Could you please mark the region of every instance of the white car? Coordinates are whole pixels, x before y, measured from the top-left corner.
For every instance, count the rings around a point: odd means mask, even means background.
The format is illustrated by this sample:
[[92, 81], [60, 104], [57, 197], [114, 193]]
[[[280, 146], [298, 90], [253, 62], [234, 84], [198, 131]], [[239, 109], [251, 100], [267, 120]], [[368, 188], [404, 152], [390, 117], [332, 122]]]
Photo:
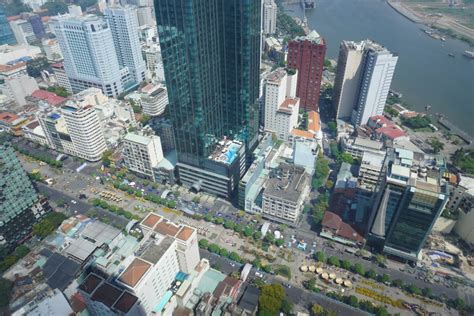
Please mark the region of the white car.
[[77, 201], [73, 200], [71, 200], [72, 205], [73, 204], [77, 204]]

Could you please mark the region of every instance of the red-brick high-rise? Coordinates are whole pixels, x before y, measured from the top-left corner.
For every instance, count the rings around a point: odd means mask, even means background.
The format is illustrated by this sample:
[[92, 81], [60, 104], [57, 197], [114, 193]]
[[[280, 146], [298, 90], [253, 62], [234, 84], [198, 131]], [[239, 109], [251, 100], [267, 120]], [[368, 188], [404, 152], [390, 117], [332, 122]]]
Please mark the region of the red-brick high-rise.
[[324, 40], [316, 31], [313, 31], [306, 36], [296, 38], [288, 43], [288, 57], [287, 62], [288, 68], [298, 69], [298, 73], [297, 90], [296, 94], [300, 99], [301, 108], [303, 108], [307, 111], [318, 110], [320, 91], [326, 48]]

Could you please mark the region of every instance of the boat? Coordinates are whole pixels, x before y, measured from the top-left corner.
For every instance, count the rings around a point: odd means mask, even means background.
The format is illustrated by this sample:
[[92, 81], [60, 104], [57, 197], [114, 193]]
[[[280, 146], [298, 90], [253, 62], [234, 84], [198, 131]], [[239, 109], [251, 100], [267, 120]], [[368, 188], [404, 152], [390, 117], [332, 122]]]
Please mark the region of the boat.
[[441, 37], [440, 40], [442, 41], [446, 41], [446, 38], [445, 37]]
[[450, 57], [454, 57], [456, 56], [452, 53], [449, 53], [448, 56]]
[[473, 58], [474, 60], [474, 51], [470, 51], [466, 50], [467, 51], [464, 51], [463, 55], [469, 58]]
[[314, 0], [301, 0], [301, 5], [303, 9], [313, 9], [315, 7], [315, 3]]

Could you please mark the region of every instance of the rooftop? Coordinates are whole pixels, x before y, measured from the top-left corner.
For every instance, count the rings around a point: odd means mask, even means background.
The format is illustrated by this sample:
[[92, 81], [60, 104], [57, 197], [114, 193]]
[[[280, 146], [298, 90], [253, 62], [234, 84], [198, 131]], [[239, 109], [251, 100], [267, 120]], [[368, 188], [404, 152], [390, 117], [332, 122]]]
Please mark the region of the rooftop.
[[51, 92], [44, 90], [36, 90], [30, 95], [33, 97], [37, 99], [42, 100], [53, 106], [57, 106], [63, 103], [68, 99], [55, 94]]
[[309, 41], [316, 44], [324, 44], [324, 40], [323, 39], [319, 34], [319, 33], [314, 30], [313, 29], [310, 33], [304, 36], [297, 37], [295, 40], [296, 41]]
[[183, 227], [180, 231], [176, 237], [181, 240], [186, 241], [190, 238], [194, 231], [195, 230], [191, 228], [186, 226], [183, 226]]
[[251, 312], [255, 311], [258, 305], [258, 299], [260, 294], [260, 290], [257, 288], [252, 286], [248, 286], [250, 287], [247, 287], [238, 304], [239, 307], [247, 311]]
[[166, 220], [164, 220], [160, 222], [155, 226], [154, 231], [159, 233], [162, 235], [174, 237], [179, 232], [180, 228], [180, 226]]
[[118, 310], [126, 314], [137, 301], [138, 299], [137, 297], [125, 291], [123, 293], [114, 305], [114, 309]]
[[364, 147], [376, 150], [381, 150], [383, 146], [383, 142], [382, 144], [381, 142], [368, 139], [359, 137], [355, 137], [353, 145], [356, 146]]
[[320, 123], [320, 117], [318, 112], [314, 111], [310, 111], [309, 113], [308, 111], [308, 130], [313, 131], [311, 132], [316, 132], [320, 131], [321, 128]]
[[403, 137], [407, 135], [403, 130], [398, 127], [394, 125], [389, 125], [391, 126], [387, 126], [381, 127], [376, 129], [376, 133], [381, 134], [388, 138], [393, 140], [394, 139], [401, 137]]
[[173, 245], [174, 239], [170, 237], [165, 237], [158, 243], [160, 244], [154, 243], [150, 244], [140, 256], [141, 259], [145, 260], [154, 264], [156, 264], [161, 258], [168, 249]]
[[142, 223], [141, 224], [150, 228], [153, 228], [157, 222], [161, 220], [163, 218], [155, 214], [151, 213], [142, 221]]
[[310, 177], [306, 173], [304, 168], [290, 165], [286, 164], [281, 164], [278, 172], [282, 173], [273, 177], [268, 180], [266, 188], [264, 192], [264, 196], [269, 195], [281, 199], [289, 200], [294, 202], [298, 201], [301, 195], [304, 188], [307, 184], [306, 180]]
[[121, 295], [122, 294], [122, 290], [108, 283], [104, 283], [96, 289], [91, 298], [93, 300], [98, 301], [102, 303], [108, 307], [111, 308], [112, 306], [118, 299]]
[[12, 124], [13, 122], [14, 121], [18, 119], [18, 118], [19, 117], [14, 114], [6, 112], [2, 112], [1, 114], [0, 112], [0, 121], [8, 125]]
[[100, 246], [103, 244], [108, 244], [116, 237], [122, 232], [118, 229], [106, 224], [99, 221], [92, 221], [86, 226], [81, 235], [83, 238], [87, 238], [93, 241]]
[[119, 279], [121, 282], [131, 287], [135, 287], [140, 280], [145, 274], [149, 269], [151, 266], [151, 264], [139, 258], [135, 258], [132, 262], [122, 274]]
[[275, 70], [267, 75], [266, 78], [265, 77], [267, 83], [277, 84], [279, 85], [282, 79], [287, 75], [287, 71], [283, 68], [279, 68]]
[[286, 98], [279, 107], [278, 112], [284, 112], [290, 114], [292, 114], [294, 110], [294, 108], [299, 101], [299, 98]]
[[84, 281], [79, 287], [81, 290], [89, 294], [91, 294], [98, 286], [103, 280], [102, 278], [92, 273], [88, 275]]
[[214, 151], [208, 158], [215, 161], [223, 163], [229, 165], [233, 162], [242, 146], [242, 142], [225, 139], [220, 141], [219, 141]]

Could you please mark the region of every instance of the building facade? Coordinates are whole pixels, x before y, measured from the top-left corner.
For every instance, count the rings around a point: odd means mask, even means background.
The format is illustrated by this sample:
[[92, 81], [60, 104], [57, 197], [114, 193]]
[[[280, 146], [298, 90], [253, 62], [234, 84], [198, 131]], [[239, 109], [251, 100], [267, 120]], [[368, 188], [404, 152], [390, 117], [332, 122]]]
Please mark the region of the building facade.
[[111, 30], [108, 24], [101, 17], [90, 15], [83, 17], [77, 17], [69, 15], [52, 17], [52, 24], [64, 57], [64, 68], [69, 80], [72, 89], [74, 94], [90, 87], [96, 87], [101, 89], [107, 96], [116, 97], [124, 91], [124, 84], [129, 81], [128, 69], [124, 70], [120, 68], [114, 43]]
[[132, 133], [128, 133], [124, 138], [124, 146], [122, 154], [124, 159], [124, 164], [130, 171], [135, 172], [152, 179], [154, 178], [153, 168], [157, 166], [159, 162], [163, 159], [163, 153], [161, 145], [160, 137], [155, 135], [149, 136], [140, 135]]
[[277, 12], [277, 6], [274, 0], [264, 0], [263, 9], [263, 33], [266, 34], [273, 34], [276, 32]]
[[21, 19], [10, 21], [10, 25], [16, 40], [19, 45], [28, 45], [34, 42], [36, 39], [35, 33], [33, 32], [33, 28], [29, 21]]
[[382, 115], [398, 59], [397, 55], [393, 54], [384, 47], [370, 40], [366, 40], [361, 42], [343, 41], [340, 46], [337, 72], [334, 87], [334, 92], [333, 97], [338, 119], [351, 120], [352, 124], [359, 125], [367, 124], [368, 120], [371, 116]]
[[138, 84], [144, 80], [145, 80], [145, 71], [146, 67], [142, 56], [138, 33], [138, 24], [136, 7], [130, 6], [120, 7], [108, 7], [105, 11], [105, 18], [111, 30], [119, 65], [122, 68], [128, 67], [128, 68], [133, 79], [129, 84]]
[[[224, 197], [234, 196], [240, 176], [250, 163], [249, 154], [257, 142], [258, 132], [258, 110], [261, 27], [261, 0], [204, 1], [194, 0], [161, 0], [155, 2], [156, 17], [169, 99], [169, 112], [173, 127], [178, 157], [178, 170], [181, 181], [186, 185], [206, 190]], [[222, 150], [233, 150], [224, 155]], [[231, 148], [226, 146], [233, 142]]]
[[319, 104], [320, 90], [325, 58], [326, 46], [324, 39], [315, 31], [313, 31], [306, 36], [299, 37], [294, 40], [288, 42], [288, 57], [287, 62], [289, 68], [296, 69], [298, 70], [298, 80], [296, 97], [300, 98], [301, 107], [308, 111], [314, 110], [317, 111]]
[[419, 254], [429, 235], [435, 222], [441, 213], [448, 199], [448, 186], [441, 180], [441, 176], [444, 171], [444, 162], [432, 157], [427, 157], [420, 161], [415, 160], [413, 152], [402, 149], [391, 149], [387, 152], [388, 158], [384, 167], [385, 177], [377, 187], [376, 192], [376, 197], [373, 204], [373, 211], [369, 220], [369, 239], [373, 245], [388, 255], [408, 261], [416, 262], [419, 258]]
[[264, 125], [265, 131], [272, 132], [280, 139], [287, 142], [292, 129], [298, 126], [298, 118], [300, 102], [299, 98], [296, 98], [297, 75], [297, 71], [279, 68], [267, 76], [264, 83], [265, 87], [264, 110]]
[[23, 169], [10, 144], [0, 134], [0, 189], [0, 229], [0, 247], [10, 251], [30, 236], [34, 224], [38, 223], [51, 210], [45, 199], [40, 199], [27, 174]]
[[16, 43], [15, 37], [8, 22], [3, 6], [0, 6], [0, 45], [2, 45], [7, 44], [12, 45]]

